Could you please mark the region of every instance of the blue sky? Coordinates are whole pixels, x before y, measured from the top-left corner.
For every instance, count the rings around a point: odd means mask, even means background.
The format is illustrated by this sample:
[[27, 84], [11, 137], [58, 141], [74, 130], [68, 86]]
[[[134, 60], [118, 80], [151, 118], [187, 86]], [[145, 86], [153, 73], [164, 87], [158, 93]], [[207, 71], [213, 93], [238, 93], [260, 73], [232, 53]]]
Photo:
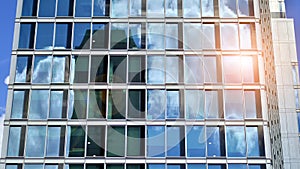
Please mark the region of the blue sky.
[[[4, 112], [4, 108], [6, 104], [7, 86], [4, 82], [9, 73], [10, 58], [11, 54], [12, 44], [14, 25], [15, 9], [17, 0], [6, 0], [1, 3], [0, 8], [0, 24], [1, 22], [0, 29], [0, 52], [1, 50], [0, 59], [0, 117]], [[300, 14], [299, 16], [300, 1], [298, 0], [286, 0], [285, 3], [286, 1], [287, 16], [290, 18], [294, 18], [295, 22], [296, 38], [298, 43], [297, 47], [298, 55], [298, 59], [300, 59]]]

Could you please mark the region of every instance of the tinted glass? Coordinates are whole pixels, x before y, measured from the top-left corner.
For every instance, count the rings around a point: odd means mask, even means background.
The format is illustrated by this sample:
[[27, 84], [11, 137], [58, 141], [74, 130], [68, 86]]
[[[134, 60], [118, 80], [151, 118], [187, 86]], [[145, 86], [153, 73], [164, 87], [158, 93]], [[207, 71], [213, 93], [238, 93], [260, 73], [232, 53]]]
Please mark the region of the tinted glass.
[[147, 129], [147, 156], [150, 157], [164, 157], [165, 155], [165, 127], [163, 126], [148, 126]]
[[75, 119], [84, 119], [86, 118], [87, 102], [87, 91], [85, 90], [73, 90], [73, 96], [74, 96], [73, 100], [70, 97], [70, 101], [72, 100], [73, 102], [71, 107], [69, 109], [73, 108], [72, 116], [68, 118]]
[[107, 164], [107, 169], [124, 169], [124, 165], [118, 164], [109, 164], [108, 166]]
[[166, 76], [166, 83], [177, 83], [182, 82], [182, 66], [183, 62], [181, 57], [177, 56], [167, 56], [166, 59], [166, 72], [165, 70]]
[[185, 110], [186, 118], [189, 119], [204, 119], [204, 95], [204, 91], [200, 90], [185, 90]]
[[37, 29], [36, 44], [35, 48], [37, 49], [48, 50], [52, 50], [53, 48], [53, 40], [54, 24], [52, 23], [38, 23]]
[[40, 0], [39, 3], [39, 17], [54, 17], [55, 15], [56, 0]]
[[76, 83], [87, 83], [88, 81], [89, 62], [89, 57], [87, 56], [74, 56], [72, 57], [71, 74], [71, 80], [69, 81]]
[[200, 0], [183, 0], [183, 16], [187, 18], [199, 18], [201, 15], [200, 11], [201, 9], [200, 5]]
[[204, 36], [202, 38], [202, 43], [203, 49], [215, 49], [215, 40], [216, 42], [215, 35], [215, 25], [213, 24], [202, 24], [202, 31]]
[[51, 75], [52, 61], [53, 56], [36, 56], [34, 60], [34, 66], [32, 78], [32, 83], [43, 83], [45, 84], [50, 83], [51, 79]]
[[[111, 12], [111, 17], [114, 18], [124, 18], [128, 17], [128, 0], [112, 0], [111, 3], [112, 1], [111, 7], [112, 11]], [[120, 10], [121, 9], [123, 10]]]
[[[128, 24], [126, 23], [112, 23], [111, 26], [111, 49], [127, 49], [127, 45], [128, 29]], [[123, 10], [118, 10], [121, 11]]]
[[237, 50], [239, 49], [239, 45], [238, 28], [238, 24], [232, 23], [228, 23], [224, 24], [221, 24], [221, 45], [223, 50]]
[[[227, 56], [223, 57], [223, 65], [224, 79], [225, 83], [240, 83], [242, 82], [241, 63], [240, 57], [236, 56]], [[235, 69], [232, 69], [232, 67], [235, 67]]]
[[237, 17], [237, 8], [236, 4], [237, 6], [236, 0], [226, 1], [228, 0], [220, 0], [219, 3], [219, 7], [220, 17], [225, 18], [233, 18]]
[[106, 116], [106, 90], [90, 90], [89, 97], [89, 109], [88, 118], [105, 118]]
[[11, 118], [16, 119], [21, 119], [23, 117], [25, 102], [25, 91], [16, 91], [16, 89], [13, 93], [13, 100], [11, 114]]
[[[61, 136], [61, 127], [48, 127], [47, 138], [46, 155], [47, 156], [49, 156], [56, 157], [60, 155]], [[63, 139], [65, 138], [63, 137], [62, 137]], [[64, 144], [64, 143], [65, 142], [61, 143]]]
[[204, 78], [205, 82], [210, 83], [216, 83], [217, 81], [217, 62], [216, 57], [204, 57], [204, 65], [203, 63], [204, 69]]
[[[46, 127], [44, 126], [28, 126], [26, 141], [26, 157], [44, 157], [45, 137], [46, 133]], [[31, 167], [30, 169], [32, 169]]]
[[182, 118], [181, 107], [180, 91], [176, 90], [167, 90], [167, 118], [170, 119], [175, 119]]
[[[92, 157], [100, 156], [104, 156], [105, 142], [105, 126], [88, 126], [88, 130], [87, 145], [87, 156], [94, 156]], [[93, 168], [91, 167], [90, 167], [91, 169]]]
[[165, 117], [166, 103], [167, 105], [166, 98], [166, 94], [165, 90], [148, 90], [147, 97], [148, 97], [147, 100], [147, 119], [164, 119]]
[[86, 169], [104, 169], [104, 164], [86, 164]]
[[240, 34], [240, 48], [243, 49], [251, 49], [252, 47], [251, 41], [252, 43], [251, 36], [251, 29], [250, 24], [239, 24]]
[[139, 82], [145, 82], [145, 58], [142, 56], [129, 56], [128, 67], [128, 82], [138, 83]]
[[165, 164], [148, 164], [147, 167], [147, 169], [165, 169]]
[[201, 0], [202, 5], [201, 3], [202, 18], [203, 17], [210, 17], [214, 16], [214, 1], [210, 0]]
[[225, 115], [226, 119], [242, 119], [244, 118], [243, 97], [243, 91], [241, 90], [224, 90], [224, 94], [225, 110]]
[[71, 47], [72, 25], [70, 24], [56, 24], [56, 28], [55, 39], [54, 49], [67, 49], [71, 48]]
[[147, 17], [156, 17], [160, 18], [164, 17], [164, 8], [165, 4], [164, 0], [157, 0], [155, 1], [147, 1]]
[[[178, 24], [166, 24], [165, 27], [165, 37], [166, 49], [178, 49], [179, 45], [178, 46], [179, 39]], [[177, 0], [176, 1], [177, 3]]]
[[57, 16], [73, 16], [73, 2], [74, 4], [73, 0], [56, 0], [58, 1], [57, 4]]
[[24, 167], [24, 169], [43, 169], [43, 164], [25, 164]]
[[240, 16], [247, 16], [251, 15], [252, 16], [253, 14], [253, 10], [255, 10], [251, 7], [253, 7], [253, 2], [252, 0], [248, 1], [244, 1], [240, 0], [238, 1], [238, 5], [239, 11], [238, 9], [239, 15]]
[[228, 164], [228, 169], [247, 169], [247, 165], [245, 164]]
[[106, 56], [91, 56], [91, 64], [90, 81], [93, 82], [100, 82], [107, 83], [107, 79], [108, 63], [108, 57]]
[[206, 118], [219, 118], [219, 110], [218, 110], [219, 108], [218, 99], [219, 101], [218, 96], [218, 91], [205, 91], [205, 108]]
[[[144, 0], [130, 0], [130, 16], [141, 16], [142, 14], [142, 1]], [[144, 10], [143, 12], [145, 12]]]
[[37, 0], [23, 0], [22, 12], [22, 16], [36, 16], [37, 4]]
[[257, 156], [255, 157], [262, 155], [260, 154], [264, 152], [260, 152], [260, 147], [261, 147], [260, 143], [261, 145], [259, 138], [259, 134], [263, 135], [262, 134], [264, 133], [259, 133], [259, 131], [257, 127], [246, 127], [246, 134], [247, 148], [248, 156]]
[[109, 93], [108, 111], [107, 119], [124, 119], [126, 116], [126, 101], [125, 103], [126, 97], [126, 90], [110, 90]]
[[15, 77], [15, 81], [16, 83], [20, 83], [29, 82], [30, 80], [31, 70], [32, 58], [29, 56], [18, 56], [17, 59], [16, 68]]
[[48, 114], [49, 108], [49, 90], [32, 90], [31, 93], [30, 103], [29, 116], [28, 118], [31, 119], [46, 119]]
[[7, 156], [18, 156], [20, 155], [20, 151], [21, 135], [21, 127], [10, 127], [9, 130], [8, 144], [7, 151]]
[[[67, 140], [68, 138], [67, 150], [67, 156], [70, 157], [82, 157], [84, 156], [85, 142], [85, 132], [82, 126], [68, 126], [68, 135]], [[69, 168], [71, 169], [71, 167]]]
[[94, 10], [93, 15], [96, 16], [109, 16], [110, 2], [109, 0], [94, 0]]
[[206, 127], [206, 131], [207, 145], [207, 156], [214, 157], [223, 156], [224, 154], [223, 155], [224, 144], [224, 140], [222, 139], [222, 135], [221, 131], [219, 127]]
[[107, 49], [108, 47], [108, 31], [109, 27], [108, 23], [96, 23], [92, 25], [93, 32], [92, 33], [92, 48], [103, 49]]
[[125, 153], [125, 127], [108, 126], [107, 141], [107, 156], [110, 157], [124, 157]]
[[21, 24], [20, 25], [19, 43], [18, 46], [20, 48], [28, 49], [32, 49], [34, 45], [35, 28], [35, 24], [33, 23], [23, 23]]
[[188, 169], [206, 169], [206, 165], [204, 164], [188, 164]]
[[200, 56], [186, 56], [185, 59], [185, 73], [184, 75], [185, 79], [185, 83], [195, 84], [196, 83], [203, 83], [204, 81], [203, 63], [203, 58]]
[[[64, 83], [65, 81], [65, 76], [66, 60], [67, 60], [66, 57], [62, 56], [55, 56], [53, 57], [52, 70], [52, 83]], [[70, 72], [68, 71], [67, 71], [68, 73]]]
[[242, 126], [227, 126], [226, 129], [227, 153], [228, 157], [245, 157], [246, 155], [246, 144], [244, 127]]
[[73, 48], [76, 49], [89, 49], [90, 47], [90, 34], [91, 30], [90, 26], [92, 26], [88, 23], [75, 23], [74, 26], [73, 44]]
[[246, 118], [257, 118], [256, 101], [256, 92], [254, 91], [244, 91], [245, 103]]
[[6, 165], [6, 168], [4, 169], [17, 169], [21, 166], [19, 165]]
[[145, 135], [145, 131], [144, 127], [128, 127], [127, 130], [127, 156], [144, 156], [144, 149], [145, 149], [144, 145]]
[[128, 118], [145, 118], [145, 90], [129, 90], [128, 103]]
[[76, 0], [75, 11], [75, 17], [89, 17], [91, 16], [92, 0]]
[[[165, 49], [165, 41], [164, 39], [165, 35], [164, 28], [164, 24], [160, 23], [149, 23], [147, 27], [147, 49], [157, 50], [161, 50]], [[152, 4], [158, 3], [157, 2], [159, 1], [155, 1], [156, 2]]]
[[140, 48], [144, 49], [145, 47], [145, 38], [144, 31], [143, 29], [142, 31], [142, 26], [144, 30], [145, 29], [144, 23], [143, 25], [141, 24], [130, 24], [129, 27], [129, 48], [132, 49], [142, 49]]
[[[187, 156], [190, 157], [205, 157], [206, 155], [206, 145], [205, 130], [204, 126], [187, 126], [186, 130], [187, 146]], [[197, 164], [196, 166], [198, 166]], [[193, 169], [193, 167], [191, 168]], [[189, 167], [190, 169], [190, 166]]]
[[199, 43], [199, 37], [200, 39], [203, 35], [202, 31], [202, 27], [200, 23], [188, 23], [184, 24], [184, 49], [194, 50], [198, 50], [202, 49], [202, 43]]
[[168, 125], [167, 130], [167, 156], [185, 156], [185, 147], [184, 132], [184, 128], [182, 127], [169, 127]]
[[49, 118], [62, 118], [63, 109], [64, 99], [63, 101], [64, 97], [64, 91], [54, 91], [54, 90], [50, 92], [50, 107]]
[[161, 84], [165, 83], [165, 57], [163, 56], [148, 56], [147, 61], [147, 83], [150, 84]]
[[[165, 0], [165, 13], [166, 17], [174, 17], [178, 16], [178, 1], [176, 0]], [[180, 8], [179, 10], [181, 10]]]
[[110, 64], [109, 81], [111, 83], [126, 83], [127, 62], [127, 57], [125, 56], [111, 56], [110, 59]]

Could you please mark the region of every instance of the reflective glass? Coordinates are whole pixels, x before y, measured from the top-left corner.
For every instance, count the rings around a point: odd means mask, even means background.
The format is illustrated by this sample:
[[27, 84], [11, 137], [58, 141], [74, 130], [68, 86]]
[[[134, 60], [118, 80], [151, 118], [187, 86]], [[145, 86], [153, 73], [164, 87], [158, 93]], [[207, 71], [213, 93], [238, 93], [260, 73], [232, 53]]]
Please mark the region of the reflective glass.
[[219, 3], [219, 7], [220, 17], [223, 18], [236, 18], [237, 16], [237, 7], [236, 0], [220, 0]]
[[73, 102], [72, 106], [68, 108], [71, 109], [73, 106], [72, 114], [71, 118], [69, 115], [69, 118], [74, 119], [84, 119], [86, 118], [87, 102], [87, 91], [85, 90], [81, 90], [77, 89], [79, 90], [73, 90], [73, 96], [74, 96], [73, 100], [70, 97], [70, 101], [72, 100]]
[[[46, 155], [46, 156], [50, 156], [55, 157], [62, 155], [64, 155], [60, 153], [60, 152], [61, 146], [60, 148], [61, 143], [61, 139], [64, 139], [64, 137], [61, 138], [61, 127], [48, 127], [47, 138]], [[64, 144], [63, 142], [62, 144]]]
[[[165, 27], [165, 41], [166, 49], [178, 49], [179, 46], [178, 45], [179, 39], [178, 24], [166, 24]], [[177, 0], [176, 1], [177, 3]]]
[[225, 115], [226, 119], [242, 119], [244, 118], [243, 97], [243, 91], [241, 90], [224, 90], [224, 94], [225, 110]]
[[166, 17], [177, 17], [178, 15], [178, 0], [165, 0], [165, 13]]
[[49, 90], [32, 90], [31, 92], [30, 105], [29, 114], [28, 118], [31, 119], [47, 119], [48, 112], [49, 108]]
[[22, 12], [22, 16], [36, 16], [37, 4], [37, 0], [23, 0]]
[[22, 140], [21, 139], [21, 127], [13, 127], [13, 126], [9, 128], [9, 132], [7, 151], [7, 156], [21, 156], [20, 145]]
[[50, 107], [49, 118], [53, 118], [57, 119], [62, 118], [63, 114], [64, 95], [64, 91], [58, 91], [52, 90], [50, 93]]
[[[192, 120], [199, 119], [204, 119], [204, 98], [205, 97], [204, 92], [203, 90], [185, 90], [185, 109], [186, 119], [194, 119]], [[216, 104], [215, 101], [214, 104]]]
[[34, 60], [34, 66], [32, 78], [32, 83], [43, 83], [45, 84], [50, 83], [51, 79], [51, 75], [52, 61], [53, 56], [36, 56]]
[[181, 71], [182, 73], [182, 66], [183, 62], [181, 57], [179, 56], [167, 56], [166, 59], [166, 72], [165, 70], [166, 76], [166, 83], [177, 83], [182, 82]]
[[189, 84], [193, 84], [198, 83], [196, 84], [202, 83], [204, 82], [203, 61], [203, 57], [199, 56], [186, 56], [185, 59], [185, 73], [184, 75], [185, 79], [185, 83]]
[[300, 113], [297, 113], [298, 121], [298, 130], [300, 133]]
[[25, 164], [24, 167], [24, 169], [43, 169], [43, 164]]
[[38, 23], [37, 29], [36, 44], [35, 48], [37, 49], [48, 50], [52, 50], [53, 48], [53, 40], [54, 24], [52, 23]]
[[241, 64], [240, 62], [241, 67], [243, 82], [247, 83], [251, 83], [255, 82], [254, 77], [254, 67], [255, 63], [254, 62], [254, 58], [250, 56], [241, 56]]
[[57, 5], [57, 16], [73, 16], [73, 2], [74, 4], [73, 0], [58, 0]]
[[90, 82], [100, 82], [107, 83], [107, 78], [108, 64], [108, 56], [91, 56], [91, 63], [90, 78]]
[[205, 82], [209, 83], [213, 83], [217, 82], [217, 62], [216, 57], [205, 57], [203, 58], [204, 60], [203, 68], [204, 70], [204, 78]]
[[93, 28], [92, 37], [92, 48], [103, 49], [107, 49], [108, 47], [108, 31], [109, 27], [108, 23], [93, 23], [92, 28]]
[[[25, 153], [26, 151], [26, 157], [44, 157], [45, 138], [46, 132], [46, 127], [44, 126], [28, 126], [26, 141], [26, 148]], [[30, 169], [32, 169], [31, 167]]]
[[167, 167], [167, 169], [185, 169], [185, 165], [183, 164], [179, 164], [181, 165], [177, 164], [178, 165], [172, 164], [168, 164]]
[[164, 9], [165, 3], [164, 5], [164, 0], [160, 0], [150, 1], [148, 0], [147, 3], [147, 17], [154, 17], [163, 18], [164, 16]]
[[142, 14], [142, 1], [144, 0], [130, 0], [130, 16], [141, 16]]
[[57, 165], [45, 165], [45, 168], [43, 169], [59, 169], [59, 166]]
[[73, 44], [73, 49], [89, 49], [90, 47], [90, 37], [91, 27], [90, 23], [75, 23], [74, 26]]
[[56, 25], [55, 40], [54, 49], [69, 49], [71, 48], [71, 44], [72, 28], [72, 24], [61, 24], [57, 23]]
[[201, 3], [201, 5], [202, 17], [210, 17], [214, 16], [214, 1], [212, 0], [201, 0], [202, 5]]
[[26, 110], [24, 112], [25, 104], [25, 92], [24, 90], [20, 91], [16, 90], [13, 93], [13, 99], [11, 113], [11, 118], [14, 119], [20, 119], [22, 118], [24, 113]]
[[93, 15], [96, 16], [109, 16], [110, 2], [110, 0], [94, 0], [94, 10]]
[[[111, 6], [111, 15], [109, 15], [113, 18], [124, 18], [128, 17], [128, 0], [112, 0], [111, 3], [112, 3]], [[120, 10], [121, 9], [123, 10]]]
[[166, 102], [166, 94], [165, 90], [148, 90], [147, 97], [148, 97], [147, 100], [147, 119], [163, 119], [165, 118]]
[[124, 165], [122, 164], [108, 164], [107, 167], [107, 169], [124, 169]]
[[[112, 23], [111, 26], [111, 39], [110, 46], [111, 44], [111, 49], [127, 49], [127, 45], [128, 29], [128, 24], [126, 23]], [[121, 11], [123, 10], [118, 10]]]
[[145, 169], [145, 165], [143, 164], [127, 164], [126, 167], [128, 169]]
[[86, 164], [86, 169], [104, 169], [104, 164]]
[[35, 29], [35, 23], [22, 23], [21, 22], [20, 27], [19, 41], [18, 46], [19, 48], [30, 49], [32, 49], [34, 45]]
[[[147, 129], [147, 156], [150, 157], [164, 157], [165, 155], [165, 127], [163, 126], [148, 126]], [[151, 168], [152, 169], [156, 169], [155, 167]], [[161, 169], [160, 167], [159, 169]]]
[[199, 43], [199, 39], [203, 36], [202, 27], [203, 26], [199, 23], [185, 23], [184, 26], [184, 49], [193, 50], [198, 50], [202, 49], [202, 45], [203, 44]]
[[54, 17], [55, 15], [56, 0], [40, 0], [39, 3], [39, 17]]
[[239, 34], [240, 40], [240, 48], [243, 49], [251, 49], [252, 47], [251, 29], [250, 24], [239, 24], [240, 36]]
[[218, 91], [205, 91], [205, 108], [206, 118], [219, 118], [219, 108], [218, 104], [219, 106], [218, 99], [219, 101], [218, 96]]
[[52, 83], [64, 83], [65, 81], [65, 73], [66, 61], [66, 57], [62, 56], [55, 56], [53, 57], [52, 70]]
[[127, 130], [127, 156], [144, 156], [144, 150], [145, 130], [143, 126], [139, 127], [139, 126], [137, 127], [128, 127]]
[[209, 169], [226, 169], [226, 165], [224, 164], [219, 164], [221, 165], [216, 164], [212, 164], [211, 166], [209, 163], [208, 168]]
[[109, 96], [107, 116], [108, 119], [125, 119], [126, 115], [126, 90], [110, 90], [109, 92]]
[[[105, 144], [105, 126], [88, 126], [87, 146], [87, 154], [85, 155], [90, 156], [96, 157], [99, 156], [104, 156]], [[90, 167], [91, 169], [93, 168], [91, 167]]]
[[[257, 157], [261, 155], [261, 153], [263, 153], [264, 152], [260, 152], [259, 134], [258, 129], [257, 127], [246, 127], [246, 136], [247, 146], [247, 150], [248, 156], [253, 156]], [[259, 133], [262, 134], [264, 133]]]
[[89, 17], [91, 16], [92, 0], [76, 0], [75, 11], [75, 17]]
[[200, 11], [201, 9], [200, 4], [201, 6], [200, 1], [201, 0], [183, 0], [183, 16], [186, 18], [199, 18], [201, 17], [201, 13]]
[[[223, 63], [224, 81], [226, 83], [242, 83], [242, 78], [241, 65], [241, 61], [239, 56], [224, 56], [223, 59]], [[247, 67], [249, 67], [248, 65]]]
[[206, 165], [204, 164], [188, 164], [188, 169], [206, 169]]
[[19, 169], [23, 167], [19, 165], [6, 165], [5, 169]]
[[221, 26], [221, 46], [223, 50], [238, 50], [239, 48], [239, 43], [238, 28], [238, 24], [232, 23], [223, 23], [225, 24], [220, 24]]
[[245, 131], [243, 126], [226, 126], [226, 133], [227, 149], [227, 153], [228, 157], [245, 157], [246, 155], [246, 144], [245, 135]]
[[[84, 156], [85, 146], [85, 132], [84, 128], [81, 127], [83, 126], [68, 126], [68, 130], [67, 145], [66, 144], [67, 150], [66, 148], [67, 152], [66, 153], [68, 157], [82, 157]], [[71, 165], [69, 168], [71, 169]]]
[[15, 78], [15, 83], [22, 83], [29, 82], [30, 80], [31, 70], [32, 58], [29, 56], [18, 56], [17, 59], [16, 67]]
[[266, 169], [266, 166], [264, 165], [248, 165], [248, 169]]
[[202, 40], [203, 49], [215, 49], [215, 25], [213, 24], [202, 24], [202, 29], [203, 33]]
[[165, 164], [148, 164], [147, 167], [147, 169], [165, 169]]
[[176, 90], [167, 90], [167, 118], [170, 119], [175, 119], [182, 118], [181, 107], [181, 100], [180, 91]]
[[[252, 5], [253, 1], [251, 0], [238, 0], [238, 4], [239, 10], [238, 9], [239, 15], [240, 16], [249, 16], [250, 14], [250, 10], [254, 10], [249, 8], [252, 7], [253, 3]], [[251, 13], [253, 13], [252, 11]]]
[[147, 61], [147, 83], [150, 84], [161, 84], [165, 83], [165, 57], [163, 56], [148, 56]]
[[106, 90], [90, 90], [89, 95], [89, 109], [88, 118], [105, 118], [106, 116]]
[[228, 164], [228, 169], [247, 169], [247, 165], [245, 164]]
[[257, 118], [256, 101], [256, 92], [254, 91], [244, 91], [245, 103], [246, 118]]
[[128, 118], [145, 118], [145, 90], [129, 90], [128, 103]]
[[125, 56], [111, 56], [110, 59], [110, 63], [109, 78], [109, 82], [112, 83], [126, 83], [127, 67], [127, 57]]
[[71, 77], [70, 81], [73, 83], [87, 83], [88, 81], [89, 62], [89, 57], [87, 56], [72, 56], [71, 75]]
[[[187, 126], [186, 130], [187, 146], [187, 156], [190, 157], [205, 157], [206, 155], [206, 144], [205, 131], [205, 127], [203, 126]], [[199, 165], [197, 165], [193, 167], [189, 166], [188, 169], [195, 169], [193, 168]]]
[[128, 82], [136, 83], [140, 83], [145, 82], [145, 57], [143, 56], [129, 56], [128, 67]]
[[219, 127], [206, 127], [206, 131], [207, 147], [207, 156], [212, 157], [217, 157], [226, 155], [224, 153], [224, 143], [223, 128]]
[[84, 169], [84, 165], [76, 164], [65, 164], [65, 169]]
[[184, 128], [182, 127], [169, 127], [168, 125], [167, 130], [167, 156], [185, 156], [185, 148], [184, 143], [185, 145], [184, 134]]
[[124, 157], [125, 153], [125, 127], [115, 126], [108, 126], [107, 131], [107, 156], [110, 157]]
[[[142, 34], [142, 24], [130, 24], [129, 27], [129, 48], [132, 49], [144, 49], [145, 47], [145, 36], [146, 35]], [[144, 24], [143, 27], [144, 29]]]
[[[147, 30], [147, 49], [156, 50], [161, 50], [165, 49], [165, 45], [164, 38], [165, 37], [164, 26], [166, 24], [160, 23], [148, 23]], [[158, 1], [155, 1], [155, 3], [152, 1], [150, 1], [154, 4]]]

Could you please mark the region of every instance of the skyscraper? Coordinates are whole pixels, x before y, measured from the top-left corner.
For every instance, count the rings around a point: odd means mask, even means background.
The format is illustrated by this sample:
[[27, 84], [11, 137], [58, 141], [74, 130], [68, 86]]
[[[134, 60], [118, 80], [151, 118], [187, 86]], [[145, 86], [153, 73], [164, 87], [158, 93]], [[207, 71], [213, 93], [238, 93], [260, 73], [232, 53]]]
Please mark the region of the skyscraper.
[[[299, 137], [298, 132], [283, 129], [290, 121], [292, 128], [297, 128], [296, 100], [290, 103], [282, 102], [282, 94], [286, 99], [295, 97], [295, 87], [284, 76], [292, 75], [292, 71], [279, 74], [284, 66], [291, 68], [297, 65], [294, 54], [283, 56], [277, 52], [277, 46], [288, 44], [291, 48], [282, 48], [292, 52], [294, 34], [286, 28], [287, 40], [273, 26], [281, 21], [286, 22], [283, 2], [264, 0], [19, 0], [15, 24], [15, 39], [12, 53], [10, 78], [2, 155], [2, 167], [8, 169], [163, 169], [266, 169], [299, 168]], [[290, 62], [278, 61], [279, 57], [293, 58]], [[286, 146], [289, 139], [295, 146], [291, 148]], [[291, 117], [285, 118], [289, 110]]]

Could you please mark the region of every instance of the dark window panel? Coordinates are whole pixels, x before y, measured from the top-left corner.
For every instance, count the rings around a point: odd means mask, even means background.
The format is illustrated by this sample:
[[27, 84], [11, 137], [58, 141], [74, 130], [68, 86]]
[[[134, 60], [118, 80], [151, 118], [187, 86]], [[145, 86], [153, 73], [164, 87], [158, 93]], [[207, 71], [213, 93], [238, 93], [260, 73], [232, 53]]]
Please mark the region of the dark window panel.
[[41, 17], [54, 17], [55, 15], [56, 0], [40, 0], [39, 3], [39, 12], [38, 16]]
[[47, 50], [52, 50], [53, 48], [53, 39], [54, 33], [53, 35], [54, 29], [54, 24], [52, 23], [38, 23], [37, 30], [36, 43], [35, 47], [36, 49]]
[[143, 164], [127, 164], [126, 167], [128, 169], [145, 169], [145, 165]]
[[68, 108], [71, 109], [72, 107], [72, 113], [71, 118], [69, 115], [69, 118], [74, 119], [84, 119], [86, 118], [87, 102], [87, 91], [85, 90], [73, 90], [69, 92], [73, 96], [69, 96], [73, 98], [70, 98], [71, 103], [71, 107]]
[[32, 57], [30, 56], [18, 56], [17, 59], [16, 67], [15, 78], [15, 83], [23, 83], [30, 82], [31, 76], [32, 59]]
[[110, 64], [109, 81], [111, 83], [126, 83], [127, 61], [127, 57], [125, 56], [111, 56], [110, 59]]
[[56, 26], [55, 40], [54, 49], [69, 49], [71, 48], [71, 44], [72, 28], [72, 24], [61, 24], [57, 23]]
[[128, 24], [126, 23], [112, 23], [111, 26], [111, 37], [110, 41], [111, 49], [127, 49], [127, 44], [128, 28]]
[[92, 28], [92, 48], [95, 49], [106, 49], [108, 48], [109, 30], [109, 24], [107, 23], [93, 23]]
[[106, 90], [90, 90], [89, 97], [89, 111], [88, 118], [106, 118]]
[[91, 56], [91, 67], [90, 78], [90, 82], [100, 82], [107, 83], [108, 60], [108, 56]]
[[104, 169], [104, 164], [86, 164], [86, 169]]
[[145, 142], [145, 130], [144, 126], [134, 127], [133, 126], [131, 127], [128, 126], [127, 131], [127, 156], [144, 156]]
[[73, 8], [74, 0], [58, 0], [57, 5], [57, 16], [73, 16]]
[[109, 92], [108, 109], [108, 119], [125, 119], [126, 115], [126, 90], [110, 90]]
[[81, 127], [83, 126], [68, 126], [68, 130], [69, 134], [68, 135], [68, 139], [69, 145], [67, 145], [67, 152], [68, 157], [82, 157], [84, 156], [85, 146], [85, 130]]
[[84, 165], [78, 164], [66, 164], [65, 168], [68, 169], [84, 169]]
[[129, 90], [128, 107], [128, 118], [145, 118], [145, 90]]
[[110, 157], [124, 157], [125, 153], [125, 127], [115, 126], [108, 126], [107, 140], [107, 156]]
[[72, 59], [71, 77], [71, 80], [69, 81], [76, 83], [88, 83], [88, 79], [89, 63], [89, 57], [87, 56], [73, 56]]
[[[104, 156], [105, 144], [105, 126], [88, 126], [87, 146], [87, 156], [91, 156], [95, 157], [100, 156]], [[100, 167], [99, 165], [98, 167]], [[103, 165], [102, 166], [103, 168]]]
[[76, 0], [75, 9], [75, 17], [91, 17], [92, 1], [93, 0]]
[[73, 49], [89, 49], [90, 47], [90, 39], [91, 27], [90, 23], [75, 23], [74, 26], [73, 43]]
[[145, 57], [143, 56], [129, 56], [128, 69], [128, 82], [135, 83], [144, 83], [145, 81]]
[[19, 25], [21, 26], [20, 27], [19, 42], [18, 47], [24, 49], [32, 49], [34, 45], [35, 28], [35, 23], [23, 23]]
[[124, 165], [120, 164], [108, 164], [107, 167], [107, 169], [124, 169]]
[[22, 16], [36, 16], [37, 12], [37, 0], [25, 0], [23, 1], [22, 12]]
[[94, 10], [93, 14], [95, 17], [100, 16], [109, 16], [110, 12], [110, 0], [94, 0]]

